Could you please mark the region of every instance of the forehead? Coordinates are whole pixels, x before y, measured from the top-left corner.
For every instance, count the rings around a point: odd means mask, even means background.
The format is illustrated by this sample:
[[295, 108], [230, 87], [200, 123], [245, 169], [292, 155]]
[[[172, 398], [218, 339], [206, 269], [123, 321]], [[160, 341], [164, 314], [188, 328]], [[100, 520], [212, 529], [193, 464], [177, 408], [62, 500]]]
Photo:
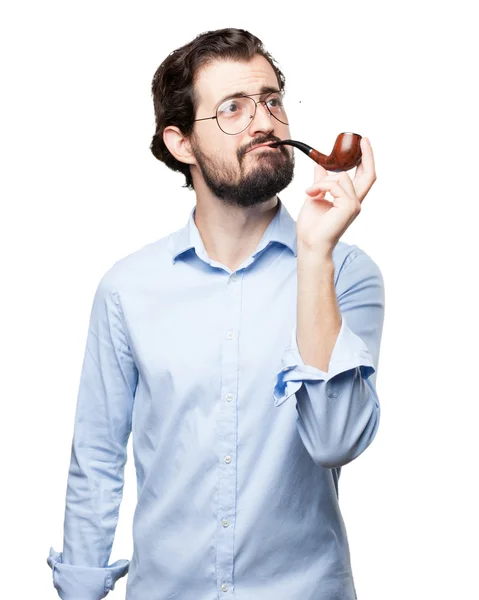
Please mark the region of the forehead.
[[238, 92], [243, 92], [247, 94], [253, 94], [261, 92], [261, 87], [266, 85], [279, 90], [277, 77], [270, 63], [261, 55], [255, 55], [250, 61], [246, 62], [229, 59], [221, 60], [216, 60], [199, 70], [196, 77], [195, 86], [200, 106], [212, 107], [224, 96]]

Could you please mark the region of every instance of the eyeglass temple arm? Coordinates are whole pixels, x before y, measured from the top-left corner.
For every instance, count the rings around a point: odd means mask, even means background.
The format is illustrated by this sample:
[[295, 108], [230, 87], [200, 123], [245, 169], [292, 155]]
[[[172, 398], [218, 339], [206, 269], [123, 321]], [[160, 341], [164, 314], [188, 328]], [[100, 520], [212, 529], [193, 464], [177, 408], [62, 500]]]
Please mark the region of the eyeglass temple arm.
[[218, 117], [214, 116], [213, 117], [209, 117], [205, 118], [195, 119], [194, 122], [197, 121], [206, 120], [215, 119]]

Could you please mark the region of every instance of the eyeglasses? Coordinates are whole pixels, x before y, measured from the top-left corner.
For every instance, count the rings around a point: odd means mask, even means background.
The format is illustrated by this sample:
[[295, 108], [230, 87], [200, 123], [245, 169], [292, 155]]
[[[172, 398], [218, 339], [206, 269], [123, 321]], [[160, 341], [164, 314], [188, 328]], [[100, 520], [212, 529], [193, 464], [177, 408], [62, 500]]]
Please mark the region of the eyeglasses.
[[263, 101], [257, 101], [251, 96], [257, 96], [264, 95], [264, 93], [247, 95], [231, 98], [225, 101], [217, 108], [215, 116], [193, 120], [199, 121], [215, 119], [220, 129], [225, 133], [229, 135], [237, 135], [246, 129], [254, 118], [258, 104], [264, 104], [270, 115], [282, 123], [288, 125], [285, 109], [283, 103], [283, 95], [280, 90], [269, 93]]

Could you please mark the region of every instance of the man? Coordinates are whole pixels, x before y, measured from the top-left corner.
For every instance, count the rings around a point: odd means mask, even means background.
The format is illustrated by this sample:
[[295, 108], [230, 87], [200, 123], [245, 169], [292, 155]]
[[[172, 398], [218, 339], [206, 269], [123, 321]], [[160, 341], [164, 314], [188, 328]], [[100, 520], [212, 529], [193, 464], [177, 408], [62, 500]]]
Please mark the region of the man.
[[[257, 37], [243, 30], [227, 29], [204, 33], [169, 55], [156, 72], [152, 84], [156, 123], [151, 151], [170, 168], [185, 175], [187, 186], [195, 192], [196, 202], [186, 226], [116, 262], [101, 279], [93, 303], [78, 398], [66, 500], [63, 552], [51, 548], [47, 562], [52, 568], [54, 585], [62, 599], [102, 599], [128, 571], [126, 600], [210, 600], [217, 598], [244, 600], [352, 600], [356, 597], [346, 533], [338, 502], [338, 483], [341, 467], [355, 459], [372, 443], [379, 425], [380, 409], [375, 386], [384, 313], [384, 287], [380, 269], [362, 249], [338, 240], [360, 211], [361, 202], [376, 178], [371, 146], [362, 139], [362, 160], [352, 181], [347, 173], [329, 174], [319, 166], [296, 223], [276, 195], [292, 181], [294, 164], [292, 147], [260, 148], [261, 144], [290, 137], [282, 74]], [[133, 556], [108, 565], [121, 501], [128, 439], [132, 430], [138, 497], [133, 524]], [[325, 200], [326, 190], [335, 201]]]

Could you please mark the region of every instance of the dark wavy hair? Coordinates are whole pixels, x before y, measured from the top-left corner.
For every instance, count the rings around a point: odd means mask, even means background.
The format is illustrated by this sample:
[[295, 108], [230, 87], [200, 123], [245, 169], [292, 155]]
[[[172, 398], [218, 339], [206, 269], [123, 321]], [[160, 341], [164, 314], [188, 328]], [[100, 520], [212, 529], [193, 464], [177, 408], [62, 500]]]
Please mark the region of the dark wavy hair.
[[230, 59], [247, 62], [257, 55], [263, 56], [271, 65], [277, 77], [279, 89], [283, 91], [285, 87], [285, 78], [273, 57], [264, 48], [261, 40], [246, 30], [234, 28], [225, 28], [202, 33], [188, 43], [170, 53], [157, 69], [152, 80], [151, 91], [153, 98], [156, 127], [149, 149], [157, 159], [163, 162], [171, 169], [183, 173], [186, 179], [185, 188], [194, 189], [190, 165], [179, 161], [170, 153], [163, 139], [164, 129], [170, 125], [178, 127], [184, 136], [191, 136], [198, 100], [194, 87], [196, 75], [201, 68], [219, 59]]

